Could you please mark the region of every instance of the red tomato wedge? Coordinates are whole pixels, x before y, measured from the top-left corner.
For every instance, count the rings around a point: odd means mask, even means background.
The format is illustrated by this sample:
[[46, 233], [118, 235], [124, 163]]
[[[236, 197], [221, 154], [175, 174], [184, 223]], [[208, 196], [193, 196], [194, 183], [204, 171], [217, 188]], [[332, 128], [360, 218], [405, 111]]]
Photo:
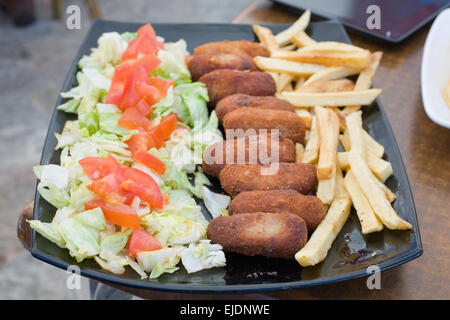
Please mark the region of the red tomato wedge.
[[125, 84], [131, 73], [133, 69], [135, 61], [131, 59], [130, 61], [126, 61], [122, 63], [115, 67], [113, 76], [110, 88], [107, 95], [105, 103], [110, 104], [115, 104], [116, 106], [120, 106], [125, 85]]
[[137, 108], [133, 107], [134, 108], [127, 108], [123, 113], [119, 120], [118, 119], [117, 125], [124, 128], [132, 130], [135, 129], [140, 129], [147, 130], [151, 127], [152, 123], [147, 117], [140, 112]]
[[139, 93], [143, 98], [149, 105], [153, 105], [161, 99], [161, 95], [159, 89], [149, 84], [149, 78], [146, 82], [142, 81], [136, 83], [136, 88]]
[[131, 192], [138, 196], [142, 200], [146, 201], [153, 208], [161, 209], [163, 206], [163, 197], [156, 182], [150, 186], [145, 186], [141, 184], [136, 183], [130, 180], [126, 180], [121, 184], [121, 188], [126, 191]]
[[98, 157], [87, 157], [79, 161], [79, 165], [80, 164], [84, 172], [91, 180], [95, 180], [100, 179], [108, 175], [118, 169], [121, 165], [112, 155], [108, 154], [106, 158]]
[[148, 34], [141, 34], [134, 39], [130, 41], [127, 48], [123, 53], [121, 58], [123, 62], [124, 61], [130, 59], [136, 59], [140, 55], [157, 55], [158, 50], [162, 48], [162, 44], [157, 41], [156, 37]]
[[174, 80], [168, 80], [160, 78], [155, 77], [151, 77], [149, 81], [151, 85], [158, 89], [161, 98], [165, 97], [169, 88], [170, 87], [174, 85]]
[[120, 167], [118, 174], [122, 177], [123, 181], [128, 180], [132, 181], [140, 185], [147, 186], [152, 186], [157, 185], [153, 178], [151, 176], [144, 172], [138, 169], [134, 168], [126, 167], [122, 167], [121, 169]]
[[150, 24], [148, 24], [141, 26], [137, 31], [137, 36], [141, 36], [146, 35], [156, 37], [156, 33], [153, 28]]
[[147, 132], [142, 131], [138, 133], [131, 136], [131, 138], [124, 142], [128, 145], [128, 146], [132, 154], [136, 153], [140, 151], [146, 151], [153, 147], [155, 147], [155, 143], [154, 143], [152, 138], [148, 132]]
[[160, 159], [149, 153], [140, 151], [134, 154], [133, 157], [134, 160], [140, 162], [149, 168], [160, 174], [164, 174], [166, 169], [166, 165]]
[[135, 197], [135, 195], [133, 193], [129, 192], [124, 192], [123, 190], [122, 194], [124, 201], [122, 202], [126, 205], [130, 206], [133, 201]]
[[92, 192], [98, 195], [102, 198], [111, 202], [117, 203], [118, 202], [125, 202], [127, 198], [122, 195], [121, 184], [123, 180], [120, 176], [115, 173], [111, 173], [103, 178], [98, 180], [93, 181], [88, 187]]
[[152, 251], [161, 249], [162, 247], [161, 243], [154, 237], [144, 230], [138, 229], [139, 230], [134, 230], [130, 237], [128, 246], [129, 248], [129, 252], [131, 256], [135, 257], [138, 252], [145, 251]]
[[100, 207], [103, 213], [106, 220], [110, 222], [123, 227], [135, 229], [139, 229], [140, 225], [139, 215], [130, 207], [124, 204], [118, 203], [113, 204], [107, 202], [103, 200], [92, 200], [84, 204], [86, 211], [95, 208]]
[[[152, 55], [145, 55], [140, 57], [136, 60], [131, 60], [133, 61], [132, 63], [133, 67], [136, 67], [143, 66], [147, 74], [151, 73], [158, 67], [161, 62], [156, 56]], [[123, 62], [126, 63], [127, 61]]]
[[150, 134], [155, 144], [156, 148], [161, 148], [166, 140], [169, 139], [170, 136], [177, 126], [177, 118], [175, 114], [171, 114], [163, 119], [159, 125], [155, 127], [150, 130]]
[[127, 81], [124, 88], [121, 107], [124, 110], [128, 108], [133, 107], [142, 99], [142, 95], [137, 89], [136, 84], [139, 82], [148, 82], [149, 78], [146, 72], [144, 67], [140, 66], [134, 68]]
[[142, 67], [144, 68], [147, 75], [153, 72], [159, 65], [161, 61], [157, 57], [153, 55], [145, 55], [137, 59], [133, 59], [127, 60], [115, 67], [114, 74], [112, 79], [111, 86], [106, 99], [105, 103], [114, 104], [120, 106], [125, 85], [132, 72], [135, 68]]
[[141, 99], [138, 103], [135, 108], [142, 114], [146, 117], [147, 117], [152, 113], [152, 109], [150, 105], [143, 99]]
[[119, 173], [123, 180], [121, 187], [124, 191], [133, 193], [143, 200], [147, 202], [154, 208], [162, 208], [163, 204], [163, 197], [158, 185], [151, 176], [144, 172], [135, 168], [123, 167], [119, 169]]
[[[156, 33], [153, 28], [150, 24], [146, 24], [138, 29], [137, 31], [137, 35], [138, 37], [145, 36], [145, 35], [150, 37], [151, 38], [155, 38], [156, 40]], [[164, 44], [158, 41], [157, 42], [157, 46], [159, 49], [163, 49], [164, 48]]]

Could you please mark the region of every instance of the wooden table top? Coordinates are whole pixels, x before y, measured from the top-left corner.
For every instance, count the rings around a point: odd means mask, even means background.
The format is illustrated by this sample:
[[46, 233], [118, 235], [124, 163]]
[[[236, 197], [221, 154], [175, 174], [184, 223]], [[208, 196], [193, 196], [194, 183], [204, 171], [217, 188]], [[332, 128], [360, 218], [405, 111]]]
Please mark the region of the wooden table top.
[[[366, 286], [366, 278], [361, 278], [330, 285], [305, 289], [243, 295], [193, 295], [133, 289], [112, 285], [139, 297], [150, 299], [279, 299], [450, 299], [450, 248], [447, 244], [450, 232], [450, 219], [446, 218], [450, 211], [450, 130], [439, 126], [431, 121], [424, 112], [421, 96], [420, 81], [420, 69], [424, 43], [430, 26], [427, 25], [400, 44], [391, 44], [368, 38], [347, 29], [354, 44], [375, 51], [384, 51], [383, 59], [374, 79], [374, 86], [383, 90], [380, 98], [393, 130], [402, 155], [413, 194], [418, 216], [424, 254], [418, 259], [381, 273], [381, 290], [369, 290]], [[236, 23], [293, 23], [299, 16], [288, 9], [265, 0], [256, 0], [231, 22]], [[23, 217], [30, 214], [32, 207], [28, 206], [19, 220], [18, 233], [21, 240], [26, 242], [29, 232], [23, 230]]]

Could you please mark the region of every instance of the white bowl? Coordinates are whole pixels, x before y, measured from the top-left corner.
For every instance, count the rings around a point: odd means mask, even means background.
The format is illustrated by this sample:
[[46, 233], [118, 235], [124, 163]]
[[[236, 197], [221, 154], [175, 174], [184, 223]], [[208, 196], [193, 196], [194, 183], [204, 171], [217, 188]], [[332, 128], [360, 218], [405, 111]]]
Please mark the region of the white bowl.
[[423, 53], [421, 71], [421, 82], [422, 98], [425, 110], [430, 119], [439, 125], [450, 128], [450, 109], [446, 104], [442, 95], [442, 91], [444, 87], [450, 79], [450, 8], [443, 11], [438, 15], [433, 24], [426, 39]]

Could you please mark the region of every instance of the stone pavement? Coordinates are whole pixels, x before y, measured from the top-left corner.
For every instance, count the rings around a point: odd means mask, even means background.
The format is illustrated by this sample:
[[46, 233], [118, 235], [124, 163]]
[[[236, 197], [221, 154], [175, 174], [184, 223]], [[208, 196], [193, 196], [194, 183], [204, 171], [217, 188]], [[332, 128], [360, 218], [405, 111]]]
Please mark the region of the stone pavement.
[[[39, 163], [44, 140], [50, 118], [57, 96], [67, 72], [79, 46], [91, 23], [84, 1], [63, 1], [64, 8], [71, 4], [79, 4], [81, 8], [81, 30], [67, 30], [63, 19], [59, 20], [51, 19], [51, 0], [37, 0], [36, 5], [38, 20], [32, 25], [25, 28], [15, 28], [4, 13], [0, 12], [0, 109], [2, 113], [0, 117], [0, 293], [0, 299], [89, 299], [88, 279], [83, 280], [81, 290], [67, 290], [65, 285], [67, 276], [66, 272], [32, 258], [22, 247], [16, 237], [16, 229], [17, 217], [23, 207], [33, 198], [36, 181], [31, 167]], [[115, 0], [98, 0], [102, 14], [102, 18], [121, 21], [178, 22], [229, 22], [252, 1], [250, 0], [135, 0], [131, 1]]]

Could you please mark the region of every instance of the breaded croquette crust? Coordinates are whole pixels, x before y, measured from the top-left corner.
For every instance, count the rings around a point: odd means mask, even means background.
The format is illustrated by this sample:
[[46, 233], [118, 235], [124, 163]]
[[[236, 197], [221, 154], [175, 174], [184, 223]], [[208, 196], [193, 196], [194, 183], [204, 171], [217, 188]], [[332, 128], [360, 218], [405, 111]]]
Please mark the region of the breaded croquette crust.
[[[206, 174], [219, 178], [219, 173], [227, 164], [236, 163], [270, 163], [273, 158], [277, 162], [295, 162], [295, 147], [293, 142], [287, 138], [279, 137], [273, 141], [276, 145], [272, 147], [271, 134], [266, 135], [257, 135], [242, 137], [235, 139], [220, 141], [210, 145], [205, 151], [203, 155], [203, 161], [202, 166]], [[272, 156], [272, 150], [278, 147], [278, 156], [275, 152]], [[216, 155], [216, 150], [222, 150], [222, 154], [218, 151]], [[240, 151], [245, 154], [239, 156]]]
[[[222, 188], [233, 197], [240, 193], [245, 191], [264, 190], [282, 190], [293, 189], [303, 194], [307, 194], [316, 190], [318, 182], [316, 170], [315, 166], [310, 164], [292, 163], [278, 163], [269, 165], [249, 164], [230, 164], [224, 167], [220, 172], [219, 177]], [[262, 175], [262, 168], [268, 169], [269, 166], [275, 167], [278, 166], [278, 170], [272, 174]]]
[[225, 252], [234, 252], [249, 256], [259, 255], [272, 258], [278, 258], [293, 259], [295, 255], [307, 242], [307, 232], [306, 225], [303, 219], [296, 215], [290, 213], [282, 214], [262, 213], [258, 213], [240, 214], [232, 216], [223, 216], [213, 219], [209, 224], [207, 228], [207, 237], [214, 243], [220, 244]]
[[245, 94], [233, 94], [235, 95], [228, 96], [219, 101], [216, 106], [215, 109], [217, 116], [220, 122], [222, 122], [224, 115], [236, 109], [244, 107], [258, 108], [263, 109], [271, 109], [295, 112], [294, 108], [289, 102], [270, 96], [252, 96]]
[[255, 71], [246, 71], [226, 69], [219, 70], [215, 70], [201, 76], [198, 81], [204, 83], [208, 90], [209, 100], [210, 98], [209, 104], [214, 106], [223, 98], [230, 95], [240, 93], [257, 96], [273, 96], [276, 91], [276, 85], [271, 75], [265, 72]]
[[194, 81], [198, 80], [201, 76], [214, 70], [223, 69], [246, 70], [257, 71], [259, 70], [251, 58], [246, 55], [239, 55], [228, 53], [221, 53], [217, 54], [207, 54], [195, 55], [188, 61], [188, 66], [191, 76]]
[[303, 195], [294, 190], [269, 190], [267, 191], [249, 191], [240, 193], [233, 198], [228, 208], [229, 215], [237, 214], [259, 212], [267, 212], [278, 213], [289, 212], [297, 215], [304, 219], [309, 232], [314, 231], [327, 214], [324, 206], [320, 199], [312, 195]]
[[230, 129], [242, 129], [244, 130], [253, 129], [257, 130], [262, 129], [266, 129], [270, 132], [271, 129], [278, 129], [280, 136], [290, 139], [296, 143], [303, 143], [305, 134], [306, 127], [303, 121], [296, 113], [287, 111], [268, 109], [262, 109], [247, 107], [243, 107], [234, 110], [226, 114], [223, 119], [223, 126], [225, 130]]
[[207, 54], [227, 53], [238, 54], [245, 54], [252, 58], [258, 56], [270, 57], [270, 53], [268, 50], [258, 43], [246, 40], [242, 40], [232, 41], [225, 40], [223, 41], [206, 43], [195, 48], [194, 51], [194, 55]]

